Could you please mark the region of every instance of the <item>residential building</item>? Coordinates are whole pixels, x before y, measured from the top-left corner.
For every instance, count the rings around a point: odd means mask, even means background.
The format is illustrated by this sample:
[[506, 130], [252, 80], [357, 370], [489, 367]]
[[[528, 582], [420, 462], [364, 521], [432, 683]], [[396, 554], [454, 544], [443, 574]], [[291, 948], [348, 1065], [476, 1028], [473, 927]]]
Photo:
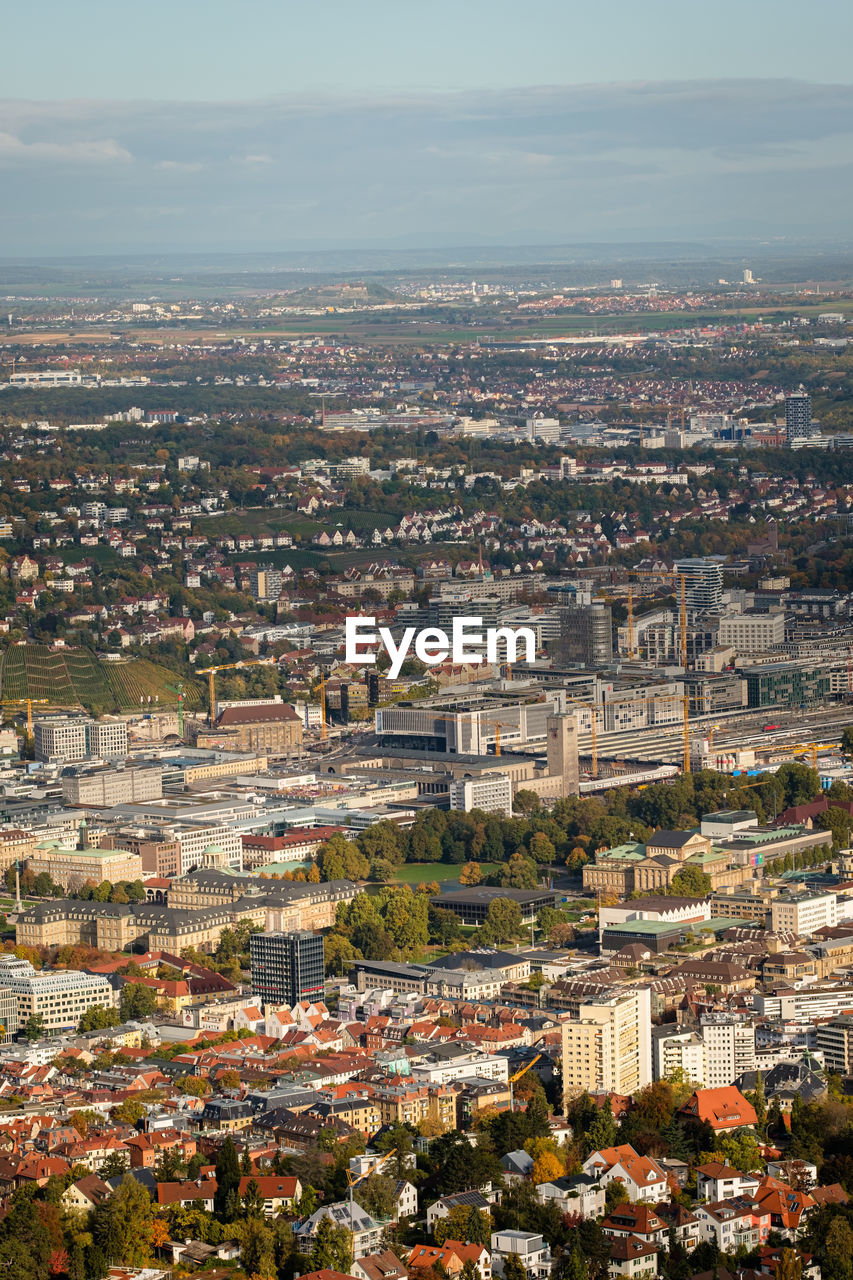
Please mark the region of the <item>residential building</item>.
[[550, 1275], [552, 1262], [550, 1245], [541, 1234], [515, 1230], [504, 1230], [491, 1233], [492, 1268], [495, 1275], [502, 1277], [507, 1258], [514, 1254], [523, 1266], [528, 1280], [546, 1280]]
[[722, 571], [720, 563], [714, 559], [697, 557], [675, 561], [675, 573], [684, 579], [684, 595], [687, 609], [705, 613], [718, 611], [722, 604]]
[[567, 1101], [585, 1091], [590, 1093], [613, 1092], [624, 1095], [632, 1095], [652, 1081], [651, 1026], [650, 993], [646, 987], [633, 990], [615, 990], [580, 1006], [578, 1019], [565, 1022], [562, 1028], [563, 1096]]
[[812, 434], [811, 397], [807, 392], [802, 390], [785, 396], [785, 419], [786, 437], [789, 444], [809, 439]]
[[612, 1181], [620, 1181], [624, 1186], [631, 1203], [641, 1202], [656, 1204], [666, 1197], [668, 1189], [667, 1175], [663, 1167], [651, 1157], [641, 1156], [628, 1144], [591, 1153], [584, 1162], [582, 1168], [584, 1173], [595, 1178], [605, 1190]]
[[[816, 1025], [816, 1047], [824, 1056], [826, 1070], [842, 1076], [853, 1076], [853, 1013], [839, 1015], [827, 1023]], [[850, 1005], [853, 1010], [853, 997], [850, 997]]]
[[704, 1078], [700, 1081], [706, 1089], [716, 1089], [731, 1085], [743, 1072], [755, 1070], [755, 1026], [752, 1020], [712, 1014], [702, 1018], [702, 1037], [704, 1045]]

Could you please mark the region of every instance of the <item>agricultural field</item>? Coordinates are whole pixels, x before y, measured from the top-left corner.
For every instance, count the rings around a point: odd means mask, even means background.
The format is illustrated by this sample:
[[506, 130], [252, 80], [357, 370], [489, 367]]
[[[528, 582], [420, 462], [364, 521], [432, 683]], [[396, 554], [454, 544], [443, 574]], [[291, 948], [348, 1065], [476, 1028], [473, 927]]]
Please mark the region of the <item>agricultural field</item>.
[[[42, 699], [57, 707], [82, 707], [96, 713], [133, 710], [149, 704], [175, 705], [178, 676], [171, 671], [145, 659], [111, 664], [99, 662], [93, 653], [85, 649], [72, 649], [54, 652], [42, 644], [11, 645], [4, 650], [0, 675], [0, 695], [4, 701], [32, 698]], [[185, 706], [189, 709], [202, 705], [202, 687], [198, 681], [186, 681], [185, 686]]]

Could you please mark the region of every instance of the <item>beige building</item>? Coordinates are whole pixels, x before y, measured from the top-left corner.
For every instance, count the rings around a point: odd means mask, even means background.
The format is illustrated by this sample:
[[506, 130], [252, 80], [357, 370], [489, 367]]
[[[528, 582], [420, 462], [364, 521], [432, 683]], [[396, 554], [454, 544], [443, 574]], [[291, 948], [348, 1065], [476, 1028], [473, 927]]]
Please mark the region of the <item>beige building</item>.
[[64, 801], [71, 806], [82, 807], [109, 808], [121, 804], [144, 802], [162, 797], [162, 771], [157, 767], [103, 766], [85, 767], [64, 772], [61, 782]]
[[109, 849], [99, 848], [71, 849], [62, 847], [59, 842], [49, 841], [38, 845], [27, 861], [27, 868], [35, 874], [47, 872], [55, 882], [65, 889], [75, 890], [88, 882], [99, 884], [106, 880], [111, 882], [140, 880], [143, 874], [141, 858], [136, 854], [123, 849]]
[[31, 1016], [41, 1016], [47, 1032], [75, 1029], [86, 1010], [93, 1006], [113, 1007], [116, 1002], [116, 993], [105, 978], [72, 970], [36, 971], [28, 961], [19, 959], [13, 955], [0, 956], [0, 988], [11, 991], [17, 997], [19, 1026], [23, 1027]]
[[36, 848], [36, 837], [30, 832], [14, 829], [0, 830], [0, 873], [4, 872], [18, 860], [23, 864]]
[[216, 720], [216, 728], [227, 733], [240, 751], [261, 751], [269, 755], [286, 756], [299, 752], [302, 742], [302, 721], [290, 705], [274, 703], [268, 704], [227, 707]]
[[771, 929], [775, 932], [787, 931], [798, 935], [811, 937], [817, 929], [836, 926], [838, 922], [838, 902], [836, 893], [803, 893], [777, 897], [771, 904]]
[[611, 1092], [631, 1096], [651, 1082], [652, 1074], [650, 993], [646, 987], [633, 990], [615, 990], [579, 1007], [579, 1019], [562, 1023], [562, 1066], [564, 1097], [567, 1101], [586, 1091], [590, 1093]]

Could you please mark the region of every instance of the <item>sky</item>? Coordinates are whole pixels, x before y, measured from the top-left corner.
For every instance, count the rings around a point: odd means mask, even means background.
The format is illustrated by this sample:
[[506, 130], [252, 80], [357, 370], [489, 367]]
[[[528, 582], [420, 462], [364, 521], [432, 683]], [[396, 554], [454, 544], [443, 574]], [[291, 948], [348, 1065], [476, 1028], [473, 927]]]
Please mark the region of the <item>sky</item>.
[[42, 0], [4, 14], [4, 68], [0, 106], [0, 257], [87, 254], [500, 244], [569, 244], [593, 241], [847, 239], [853, 183], [853, 7], [848, 0], [738, 0], [655, 0], [581, 4], [574, 0], [431, 0], [327, 0], [320, 4], [279, 0], [151, 0], [137, 7], [100, 0]]

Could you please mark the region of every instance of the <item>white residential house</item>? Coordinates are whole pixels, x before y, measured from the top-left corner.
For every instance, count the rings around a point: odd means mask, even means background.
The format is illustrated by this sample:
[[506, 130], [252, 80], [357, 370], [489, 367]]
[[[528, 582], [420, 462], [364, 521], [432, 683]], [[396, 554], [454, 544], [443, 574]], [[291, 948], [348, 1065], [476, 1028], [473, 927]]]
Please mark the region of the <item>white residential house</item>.
[[494, 1275], [503, 1277], [506, 1259], [513, 1254], [517, 1256], [524, 1267], [528, 1280], [546, 1280], [550, 1275], [552, 1261], [550, 1244], [546, 1242], [541, 1234], [514, 1230], [492, 1232], [491, 1239], [492, 1266]]

